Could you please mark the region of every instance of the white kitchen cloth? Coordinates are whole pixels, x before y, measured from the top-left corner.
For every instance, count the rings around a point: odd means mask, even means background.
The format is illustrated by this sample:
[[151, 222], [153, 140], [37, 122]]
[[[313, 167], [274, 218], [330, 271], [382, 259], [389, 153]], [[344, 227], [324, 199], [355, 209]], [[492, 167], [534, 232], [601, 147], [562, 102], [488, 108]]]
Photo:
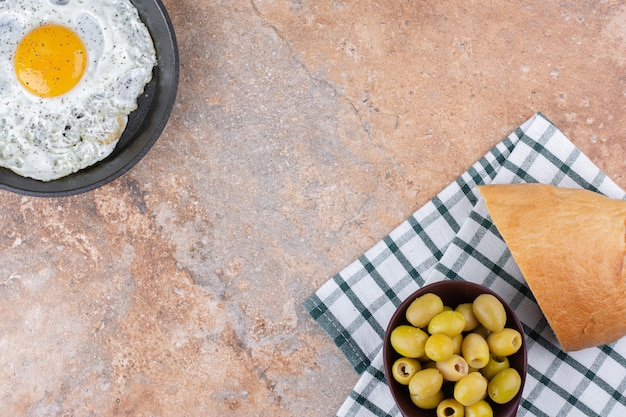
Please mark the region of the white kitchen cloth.
[[596, 191], [612, 198], [625, 199], [626, 194], [577, 148], [542, 114], [537, 113], [496, 146], [463, 174], [367, 252], [325, 283], [304, 305], [311, 316], [328, 334], [361, 376], [357, 384], [339, 410], [336, 416], [400, 416], [383, 376], [382, 346], [385, 329], [396, 307], [412, 293], [427, 283], [447, 279], [458, 279], [476, 282], [491, 288], [504, 298], [516, 312], [523, 325], [528, 347], [528, 373], [518, 416], [626, 416], [626, 337], [612, 344], [570, 353], [562, 351], [503, 240], [494, 226], [476, 187], [482, 184], [536, 182], [571, 188], [577, 187]]

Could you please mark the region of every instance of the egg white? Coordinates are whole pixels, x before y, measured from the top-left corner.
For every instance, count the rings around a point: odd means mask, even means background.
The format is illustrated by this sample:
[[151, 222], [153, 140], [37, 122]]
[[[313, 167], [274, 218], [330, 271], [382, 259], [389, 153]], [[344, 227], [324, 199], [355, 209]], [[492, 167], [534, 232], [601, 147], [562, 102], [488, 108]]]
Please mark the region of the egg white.
[[[0, 165], [20, 175], [44, 181], [57, 179], [92, 165], [108, 156], [114, 149], [127, 123], [128, 115], [137, 108], [137, 98], [151, 79], [153, 67], [157, 64], [155, 49], [149, 32], [139, 17], [136, 8], [127, 0], [2, 0], [0, 4]], [[41, 98], [26, 91], [18, 81], [14, 68], [14, 57], [18, 44], [27, 33], [44, 24], [58, 24], [73, 30], [85, 44], [88, 62], [83, 76], [76, 86], [67, 93], [57, 97]]]

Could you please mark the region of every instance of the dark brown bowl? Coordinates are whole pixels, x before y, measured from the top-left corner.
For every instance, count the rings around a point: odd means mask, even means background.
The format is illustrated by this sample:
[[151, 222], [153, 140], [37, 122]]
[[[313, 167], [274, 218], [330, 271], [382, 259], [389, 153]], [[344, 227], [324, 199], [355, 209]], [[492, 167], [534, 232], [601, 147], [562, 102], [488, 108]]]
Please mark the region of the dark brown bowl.
[[526, 342], [522, 325], [514, 312], [506, 302], [497, 294], [488, 288], [472, 282], [453, 280], [455, 281], [442, 281], [426, 285], [408, 297], [398, 308], [389, 322], [385, 335], [383, 349], [384, 373], [392, 395], [402, 414], [406, 417], [436, 417], [436, 411], [421, 409], [412, 403], [407, 386], [400, 384], [394, 380], [391, 371], [392, 364], [401, 356], [392, 348], [390, 341], [390, 333], [396, 327], [402, 324], [409, 324], [405, 316], [406, 311], [411, 302], [425, 293], [433, 293], [438, 295], [446, 305], [454, 308], [457, 304], [472, 302], [479, 294], [488, 293], [493, 295], [501, 301], [505, 308], [507, 315], [506, 327], [513, 328], [519, 331], [522, 336], [522, 346], [519, 351], [509, 357], [510, 366], [518, 371], [522, 380], [520, 390], [514, 399], [503, 405], [496, 404], [487, 398], [494, 412], [494, 417], [515, 417], [521, 400], [527, 372], [527, 351]]

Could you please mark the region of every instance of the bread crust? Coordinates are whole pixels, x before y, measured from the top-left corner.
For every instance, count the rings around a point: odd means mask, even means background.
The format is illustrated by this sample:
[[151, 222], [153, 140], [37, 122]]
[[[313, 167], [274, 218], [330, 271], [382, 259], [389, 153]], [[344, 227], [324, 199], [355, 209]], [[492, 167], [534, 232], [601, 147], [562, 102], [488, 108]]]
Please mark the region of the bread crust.
[[625, 267], [626, 245], [626, 201], [611, 199], [591, 191], [578, 189], [570, 189], [540, 184], [481, 185], [479, 189], [495, 225], [507, 244], [514, 258], [564, 351], [575, 351], [616, 341], [626, 334], [626, 274]]

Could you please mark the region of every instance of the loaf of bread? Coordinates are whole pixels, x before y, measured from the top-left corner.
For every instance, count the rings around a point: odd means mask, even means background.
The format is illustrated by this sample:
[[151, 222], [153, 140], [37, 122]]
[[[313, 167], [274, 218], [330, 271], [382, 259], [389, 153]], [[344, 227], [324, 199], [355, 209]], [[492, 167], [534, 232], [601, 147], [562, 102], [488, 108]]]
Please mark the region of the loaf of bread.
[[540, 307], [564, 351], [575, 351], [616, 341], [626, 334], [626, 201], [608, 198], [592, 191], [562, 188], [540, 184], [480, 185], [479, 190], [496, 227], [504, 239]]

